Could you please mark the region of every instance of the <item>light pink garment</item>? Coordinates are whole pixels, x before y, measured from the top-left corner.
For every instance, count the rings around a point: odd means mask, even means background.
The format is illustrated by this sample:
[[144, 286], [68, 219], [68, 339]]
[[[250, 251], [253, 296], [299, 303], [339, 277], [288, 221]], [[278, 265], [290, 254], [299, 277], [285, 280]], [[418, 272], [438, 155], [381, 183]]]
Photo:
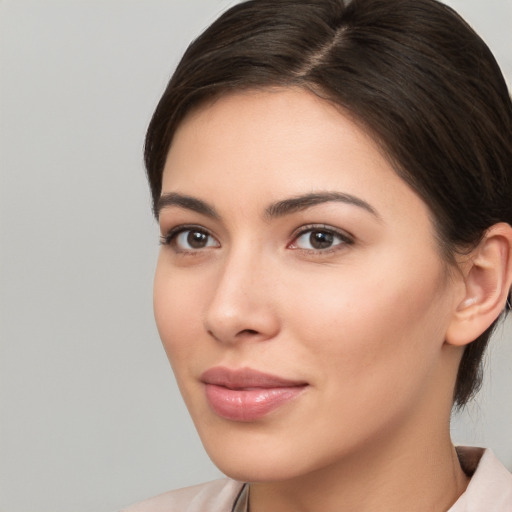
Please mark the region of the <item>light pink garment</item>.
[[474, 472], [466, 491], [447, 512], [512, 512], [512, 475], [500, 462], [490, 450], [483, 450], [476, 448], [461, 448], [457, 448], [462, 467], [468, 472]]
[[[447, 512], [512, 512], [512, 475], [499, 461], [490, 450], [484, 450], [476, 448], [457, 448], [461, 464], [467, 473], [474, 473], [465, 493], [458, 500]], [[245, 512], [247, 508], [247, 493], [239, 494], [244, 490], [243, 484], [226, 478], [203, 484], [166, 493], [128, 508], [121, 512]], [[236, 502], [237, 506], [233, 508]]]
[[[120, 512], [234, 512], [233, 507], [243, 487], [243, 483], [237, 482], [233, 480], [225, 478], [223, 479], [177, 490], [169, 492], [132, 506]], [[245, 503], [240, 512], [244, 512], [246, 509]]]

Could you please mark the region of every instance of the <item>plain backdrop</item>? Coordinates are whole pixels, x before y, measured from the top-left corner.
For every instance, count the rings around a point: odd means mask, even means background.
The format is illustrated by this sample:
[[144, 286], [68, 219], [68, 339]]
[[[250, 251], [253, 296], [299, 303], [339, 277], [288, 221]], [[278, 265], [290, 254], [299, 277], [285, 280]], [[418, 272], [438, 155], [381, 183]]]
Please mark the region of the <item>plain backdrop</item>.
[[[206, 457], [179, 396], [153, 322], [151, 298], [152, 277], [158, 246], [158, 232], [150, 213], [150, 201], [142, 164], [142, 144], [147, 123], [178, 59], [190, 41], [233, 1], [215, 0], [0, 0], [0, 512], [109, 512], [140, 499], [174, 488], [214, 478], [220, 475]], [[464, 414], [453, 419], [454, 440], [459, 443], [490, 446], [512, 470], [512, 331], [510, 323], [493, 342], [483, 392]], [[453, 0], [453, 4], [488, 41], [511, 84], [512, 80], [512, 0]]]

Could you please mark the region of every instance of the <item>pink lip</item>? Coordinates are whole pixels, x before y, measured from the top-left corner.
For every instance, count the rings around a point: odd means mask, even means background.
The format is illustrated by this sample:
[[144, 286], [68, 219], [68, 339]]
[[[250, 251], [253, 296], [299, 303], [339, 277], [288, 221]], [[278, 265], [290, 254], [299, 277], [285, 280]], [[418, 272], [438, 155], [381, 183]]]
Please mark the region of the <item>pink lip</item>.
[[306, 387], [307, 383], [303, 381], [295, 381], [245, 368], [234, 371], [224, 367], [214, 367], [203, 373], [201, 379], [205, 385], [206, 397], [210, 406], [218, 416], [235, 421], [250, 422], [261, 418], [282, 405], [297, 397]]

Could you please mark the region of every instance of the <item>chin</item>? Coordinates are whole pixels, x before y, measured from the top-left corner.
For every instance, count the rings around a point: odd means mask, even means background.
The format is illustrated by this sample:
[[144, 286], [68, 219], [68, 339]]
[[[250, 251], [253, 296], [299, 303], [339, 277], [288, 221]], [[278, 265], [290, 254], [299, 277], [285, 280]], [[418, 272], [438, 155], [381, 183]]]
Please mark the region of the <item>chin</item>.
[[300, 443], [296, 436], [280, 432], [262, 429], [258, 431], [257, 425], [235, 425], [243, 428], [226, 429], [216, 436], [202, 435], [203, 444], [212, 462], [227, 476], [237, 481], [250, 482], [275, 482], [295, 479], [332, 463], [339, 453], [335, 455], [331, 449], [326, 453], [322, 453], [313, 446], [308, 448], [311, 442]]
[[297, 450], [291, 451], [286, 440], [279, 440], [279, 436], [275, 436], [259, 431], [255, 425], [239, 424], [230, 429], [223, 429], [216, 435], [211, 435], [211, 432], [199, 432], [204, 446], [210, 458], [222, 473], [235, 480], [247, 482], [264, 482], [285, 480], [298, 475], [294, 474], [298, 468]]
[[235, 480], [245, 482], [275, 482], [289, 480], [297, 477], [302, 474], [294, 464], [290, 464], [285, 461], [281, 461], [276, 464], [275, 458], [271, 458], [264, 460], [248, 460], [244, 457], [234, 457], [227, 460], [224, 456], [222, 460], [212, 458], [212, 460], [219, 470], [227, 476]]

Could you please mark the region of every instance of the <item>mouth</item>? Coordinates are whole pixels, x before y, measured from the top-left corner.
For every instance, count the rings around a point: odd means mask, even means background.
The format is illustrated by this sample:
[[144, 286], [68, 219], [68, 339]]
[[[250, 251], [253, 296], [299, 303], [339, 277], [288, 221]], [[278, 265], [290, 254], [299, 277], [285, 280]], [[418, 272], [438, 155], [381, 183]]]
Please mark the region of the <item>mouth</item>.
[[233, 370], [223, 367], [214, 367], [203, 373], [201, 379], [205, 386], [205, 392], [208, 403], [212, 410], [219, 416], [229, 420], [241, 422], [250, 422], [262, 418], [271, 412], [298, 397], [308, 385], [306, 382], [287, 379], [248, 368]]

